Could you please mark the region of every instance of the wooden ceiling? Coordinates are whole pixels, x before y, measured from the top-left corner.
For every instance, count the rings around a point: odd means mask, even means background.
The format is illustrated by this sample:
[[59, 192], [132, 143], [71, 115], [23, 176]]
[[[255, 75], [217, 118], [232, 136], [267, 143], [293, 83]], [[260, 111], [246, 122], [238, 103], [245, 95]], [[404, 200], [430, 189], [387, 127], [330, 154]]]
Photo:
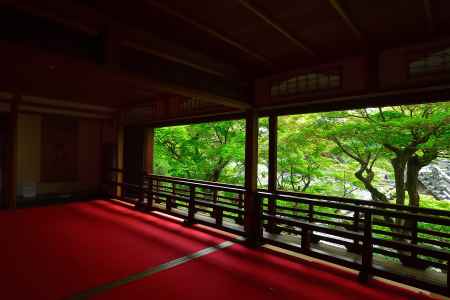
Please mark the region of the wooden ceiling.
[[[199, 91], [210, 90], [204, 96], [218, 95], [216, 102], [224, 101], [245, 108], [249, 102], [254, 80], [260, 77], [312, 65], [392, 47], [423, 42], [450, 35], [450, 0], [379, 0], [375, 1], [351, 0], [246, 0], [211, 1], [203, 0], [150, 0], [122, 1], [88, 0], [61, 1], [1, 0], [2, 9], [7, 8], [1, 16], [1, 39], [28, 47], [50, 52], [59, 57], [54, 63], [49, 56], [29, 63], [21, 62], [17, 68], [13, 62], [11, 68], [23, 82], [17, 88], [49, 97], [72, 98], [114, 107], [126, 107], [160, 99], [173, 90], [186, 85], [191, 88], [174, 92], [189, 97]], [[155, 80], [174, 83], [175, 89], [171, 85], [161, 88]], [[0, 88], [12, 82], [0, 82]], [[4, 64], [10, 59], [2, 55]]]
[[347, 0], [235, 0], [228, 1], [184, 0], [143, 0], [126, 3], [101, 0], [83, 1], [87, 5], [124, 22], [151, 32], [234, 65], [242, 71], [254, 76], [291, 69], [300, 66], [366, 52], [372, 48], [385, 48], [423, 41], [431, 38], [436, 35], [446, 35], [450, 33], [450, 2], [446, 0], [379, 0], [375, 1]]

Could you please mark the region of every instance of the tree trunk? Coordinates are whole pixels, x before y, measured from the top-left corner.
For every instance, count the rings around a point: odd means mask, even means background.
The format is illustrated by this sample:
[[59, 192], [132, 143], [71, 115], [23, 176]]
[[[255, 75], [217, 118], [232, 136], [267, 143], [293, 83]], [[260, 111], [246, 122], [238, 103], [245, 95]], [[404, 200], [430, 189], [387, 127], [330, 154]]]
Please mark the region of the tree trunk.
[[408, 159], [405, 154], [399, 154], [393, 159], [391, 161], [392, 167], [393, 165], [395, 179], [396, 199], [396, 204], [399, 205], [405, 205], [405, 172], [406, 166]]
[[419, 172], [422, 167], [418, 157], [417, 156], [413, 156], [408, 160], [407, 165], [407, 174], [406, 187], [409, 197], [409, 206], [414, 207], [419, 207], [420, 198], [418, 190], [418, 183], [419, 185], [418, 178]]

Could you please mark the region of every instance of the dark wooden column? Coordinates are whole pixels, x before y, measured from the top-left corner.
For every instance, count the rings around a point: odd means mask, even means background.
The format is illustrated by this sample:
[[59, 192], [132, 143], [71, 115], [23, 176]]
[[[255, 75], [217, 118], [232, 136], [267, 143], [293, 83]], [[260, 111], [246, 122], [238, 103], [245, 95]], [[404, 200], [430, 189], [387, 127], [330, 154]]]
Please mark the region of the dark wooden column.
[[[271, 115], [269, 118], [269, 146], [268, 177], [268, 191], [271, 193], [275, 193], [277, 188], [277, 138], [278, 120], [277, 116]], [[272, 215], [276, 215], [276, 198], [272, 197], [268, 197], [268, 213]], [[267, 231], [271, 233], [278, 233], [276, 229], [276, 223], [274, 219], [269, 219], [267, 226]]]
[[[149, 174], [153, 174], [154, 156], [154, 128], [146, 128], [144, 131], [144, 166], [145, 172]], [[146, 188], [148, 193], [147, 196], [148, 201], [147, 204], [147, 208], [151, 209], [153, 206], [153, 191], [154, 183], [152, 179], [143, 180], [143, 186], [147, 182]]]
[[148, 174], [149, 173], [153, 173], [153, 168], [154, 148], [154, 128], [146, 128], [144, 132], [145, 136], [144, 137], [144, 167]]
[[269, 150], [268, 173], [268, 191], [274, 193], [277, 188], [277, 136], [278, 120], [277, 116], [270, 115], [269, 118]]
[[8, 175], [7, 183], [8, 181], [7, 190], [7, 205], [9, 209], [16, 209], [17, 187], [17, 142], [18, 136], [17, 138], [18, 107], [18, 103], [20, 99], [17, 95], [11, 104], [11, 108], [9, 122], [9, 132], [7, 154], [7, 177]]
[[[117, 117], [116, 121], [116, 125], [117, 151], [116, 150], [117, 158], [116, 160], [117, 164], [117, 168], [123, 170], [124, 166], [124, 128], [122, 120], [122, 114], [118, 114]], [[122, 186], [117, 186], [116, 193], [116, 195], [118, 199], [122, 199], [123, 197], [123, 190], [124, 190]], [[117, 183], [122, 184], [124, 175], [122, 175], [124, 174], [119, 172], [116, 179]]]
[[255, 110], [249, 110], [246, 114], [246, 131], [245, 166], [245, 186], [246, 190], [244, 208], [245, 208], [244, 221], [244, 226], [248, 245], [252, 246], [256, 246], [260, 243], [262, 234], [261, 223], [261, 207], [256, 196], [257, 190], [257, 174], [258, 152], [258, 119]]

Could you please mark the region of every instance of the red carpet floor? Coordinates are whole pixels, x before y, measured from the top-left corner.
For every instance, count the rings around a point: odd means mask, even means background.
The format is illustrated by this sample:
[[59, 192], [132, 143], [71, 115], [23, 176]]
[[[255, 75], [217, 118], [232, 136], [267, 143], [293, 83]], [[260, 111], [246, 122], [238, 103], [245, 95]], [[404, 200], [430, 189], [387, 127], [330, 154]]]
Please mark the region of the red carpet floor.
[[276, 255], [272, 251], [265, 249], [251, 250], [239, 244], [189, 262], [169, 270], [163, 271], [146, 278], [98, 295], [93, 298], [97, 300], [104, 299], [112, 300], [121, 299], [211, 299], [220, 300], [255, 299], [259, 300], [274, 299], [284, 300], [289, 299], [301, 300], [318, 299], [335, 300], [362, 299], [366, 300], [409, 299], [432, 299], [423, 295], [420, 295], [375, 281], [365, 285], [358, 283], [355, 275], [325, 266], [307, 262], [301, 263]]
[[76, 203], [36, 208], [19, 209], [12, 212], [0, 212], [0, 294], [2, 299], [61, 299], [101, 284], [115, 280], [219, 243], [230, 237], [207, 231], [202, 227], [186, 228], [178, 222], [152, 215], [143, 214], [110, 202], [99, 200], [94, 202]]

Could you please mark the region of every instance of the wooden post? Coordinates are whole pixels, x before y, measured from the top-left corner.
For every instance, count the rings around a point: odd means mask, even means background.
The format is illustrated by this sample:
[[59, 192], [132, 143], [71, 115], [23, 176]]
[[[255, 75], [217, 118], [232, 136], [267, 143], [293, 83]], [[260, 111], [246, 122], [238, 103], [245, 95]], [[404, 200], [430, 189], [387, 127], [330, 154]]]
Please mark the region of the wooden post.
[[[240, 209], [244, 208], [243, 207], [243, 195], [244, 194], [240, 193], [237, 195], [238, 207]], [[243, 217], [242, 213], [239, 213], [237, 218], [236, 218], [235, 222], [240, 225], [243, 225]]]
[[311, 228], [308, 226], [304, 225], [303, 227], [302, 225], [301, 240], [301, 249], [306, 253], [310, 252], [311, 248]]
[[9, 122], [9, 133], [7, 153], [8, 160], [7, 161], [8, 178], [7, 195], [7, 207], [10, 209], [16, 209], [17, 197], [17, 143], [18, 111], [18, 103], [21, 97], [17, 96], [11, 103], [11, 108]]
[[195, 215], [195, 186], [190, 186], [189, 202], [188, 209], [188, 217], [185, 223], [188, 225], [192, 225], [194, 223]]
[[[212, 193], [212, 199], [214, 204], [218, 203], [217, 202], [218, 195], [218, 191], [217, 190], [213, 190]], [[217, 220], [218, 213], [218, 209], [215, 207], [214, 206], [211, 212], [211, 216], [212, 218], [216, 218]]]
[[260, 244], [262, 236], [261, 219], [261, 206], [259, 197], [257, 197], [257, 172], [258, 150], [258, 119], [255, 110], [249, 110], [246, 114], [246, 131], [245, 166], [245, 186], [246, 190], [244, 204], [245, 211], [244, 214], [244, 227], [246, 235], [246, 241], [249, 246], [257, 246]]
[[362, 282], [366, 282], [369, 280], [372, 267], [373, 254], [372, 231], [372, 215], [370, 211], [366, 211], [364, 214], [364, 235], [363, 240], [362, 259], [362, 263], [358, 278]]
[[166, 199], [166, 209], [169, 213], [171, 211], [172, 205], [172, 200], [173, 200], [172, 196], [167, 196]]
[[[154, 148], [154, 128], [146, 128], [144, 131], [144, 152], [143, 150], [144, 156], [144, 176], [150, 175], [151, 176], [153, 173]], [[153, 179], [150, 177], [147, 177], [147, 208], [152, 210], [153, 202]]]
[[[418, 222], [416, 217], [415, 216], [413, 220], [411, 223], [411, 244], [415, 246], [418, 242]], [[412, 263], [418, 262], [417, 261], [417, 250], [415, 249], [414, 248], [411, 252], [411, 257]], [[414, 210], [413, 212], [416, 213], [418, 212]]]
[[137, 203], [136, 204], [136, 208], [141, 209], [145, 209], [145, 198], [146, 194], [145, 187], [145, 172], [141, 172], [141, 175], [139, 189], [139, 199]]
[[[120, 114], [116, 123], [117, 141], [117, 168], [121, 170], [123, 170], [124, 164], [124, 128], [122, 122], [122, 114]], [[116, 195], [118, 199], [122, 199], [124, 195], [124, 190], [123, 186], [118, 185], [117, 188]], [[122, 184], [123, 180], [124, 174], [118, 171], [116, 180], [118, 184]]]
[[[360, 215], [360, 211], [359, 210], [355, 210], [353, 216], [353, 223], [352, 227], [353, 231], [358, 232], [360, 231], [359, 228]], [[353, 242], [353, 246], [351, 247], [349, 247], [349, 251], [357, 253], [359, 253], [361, 252], [360, 241], [359, 239], [355, 238]]]
[[[277, 138], [278, 120], [277, 116], [271, 115], [269, 118], [269, 150], [268, 173], [268, 191], [271, 193], [276, 193], [277, 187]], [[276, 215], [276, 204], [277, 198], [269, 196], [268, 199], [268, 213], [271, 215]], [[268, 219], [267, 230], [270, 233], [279, 233], [276, 229], [276, 219]]]
[[449, 254], [447, 261], [447, 282], [446, 280], [447, 284], [447, 296], [450, 296], [450, 256]]
[[315, 222], [314, 221], [314, 206], [313, 204], [309, 204], [308, 207], [308, 221], [311, 223]]
[[148, 201], [147, 206], [149, 210], [152, 210], [153, 206], [153, 197], [154, 193], [153, 192], [153, 188], [154, 184], [153, 183], [153, 179], [152, 177], [148, 177], [148, 194], [147, 192]]
[[223, 222], [223, 209], [219, 207], [216, 210], [215, 217], [216, 221], [216, 225], [221, 226], [222, 226]]

